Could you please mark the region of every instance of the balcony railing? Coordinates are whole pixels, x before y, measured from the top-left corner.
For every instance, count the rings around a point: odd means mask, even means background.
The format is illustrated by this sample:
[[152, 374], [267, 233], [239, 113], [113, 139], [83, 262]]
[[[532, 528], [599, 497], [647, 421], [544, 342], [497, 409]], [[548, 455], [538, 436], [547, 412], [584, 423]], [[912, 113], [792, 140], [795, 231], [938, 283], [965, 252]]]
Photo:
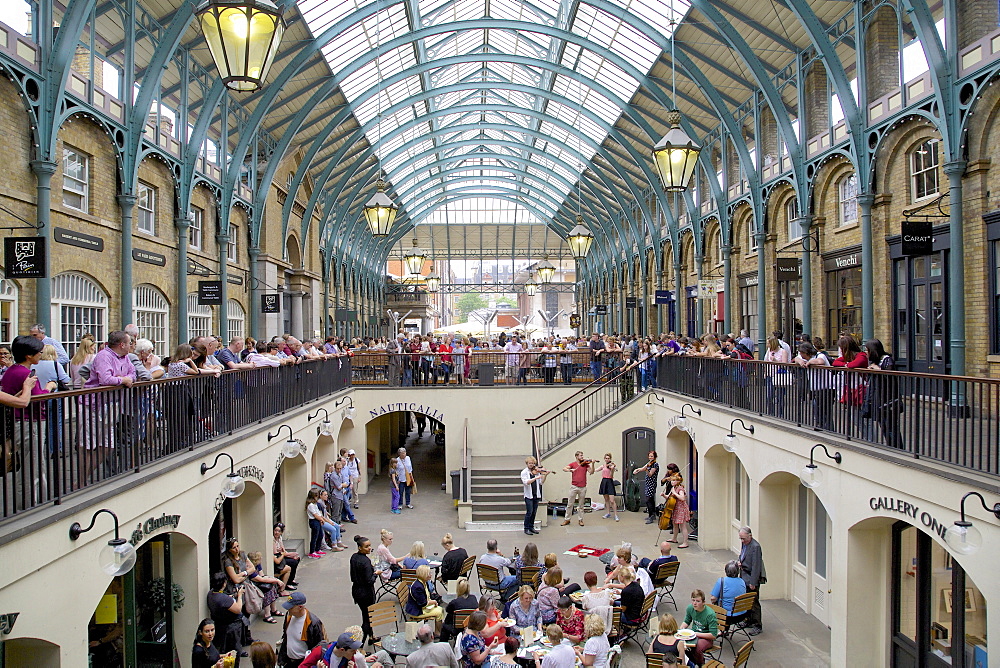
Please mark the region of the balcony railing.
[[1000, 476], [1000, 380], [926, 374], [808, 366], [682, 356], [669, 356], [658, 359], [657, 379], [660, 388], [784, 422], [862, 442], [988, 474]]
[[0, 519], [8, 518], [32, 508], [62, 501], [63, 496], [129, 474], [178, 452], [193, 449], [217, 437], [235, 431], [350, 386], [351, 366], [348, 358], [322, 361], [307, 361], [297, 365], [223, 372], [219, 377], [203, 375], [133, 384], [132, 388], [110, 387], [38, 395], [24, 410], [3, 407], [5, 476], [0, 484]]

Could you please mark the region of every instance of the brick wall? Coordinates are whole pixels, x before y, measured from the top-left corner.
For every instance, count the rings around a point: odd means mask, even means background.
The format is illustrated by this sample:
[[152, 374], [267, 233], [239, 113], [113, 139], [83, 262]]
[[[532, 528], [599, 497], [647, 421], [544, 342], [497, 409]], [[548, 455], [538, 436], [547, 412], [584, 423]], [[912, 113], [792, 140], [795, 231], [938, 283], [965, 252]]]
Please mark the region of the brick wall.
[[961, 0], [961, 2], [956, 2], [958, 15], [959, 49], [964, 47], [995, 32], [1000, 22], [1000, 6], [996, 0]]
[[865, 37], [868, 101], [874, 101], [899, 87], [899, 41], [897, 24], [894, 12], [886, 6], [877, 11], [869, 21], [865, 31]]

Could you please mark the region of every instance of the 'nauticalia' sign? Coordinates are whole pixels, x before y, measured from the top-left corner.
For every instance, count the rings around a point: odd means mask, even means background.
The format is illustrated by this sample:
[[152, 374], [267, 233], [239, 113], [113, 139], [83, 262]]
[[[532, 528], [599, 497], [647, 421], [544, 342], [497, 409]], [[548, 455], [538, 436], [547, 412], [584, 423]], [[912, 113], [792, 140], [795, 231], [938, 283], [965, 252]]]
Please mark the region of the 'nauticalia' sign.
[[424, 414], [433, 419], [443, 423], [443, 413], [434, 408], [413, 402], [399, 402], [384, 405], [369, 411], [372, 419], [388, 413], [406, 411]]
[[943, 539], [949, 525], [940, 522], [926, 511], [920, 511], [918, 506], [900, 499], [891, 497], [871, 497], [870, 506], [873, 511], [882, 511], [896, 513], [920, 522], [931, 532], [939, 535]]

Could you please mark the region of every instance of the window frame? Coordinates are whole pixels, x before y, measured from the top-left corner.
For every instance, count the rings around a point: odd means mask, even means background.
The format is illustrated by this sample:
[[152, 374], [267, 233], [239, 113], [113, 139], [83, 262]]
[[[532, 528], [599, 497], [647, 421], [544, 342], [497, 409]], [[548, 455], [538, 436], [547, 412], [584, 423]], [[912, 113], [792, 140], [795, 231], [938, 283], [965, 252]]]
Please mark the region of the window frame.
[[[801, 216], [799, 215], [797, 197], [793, 196], [786, 201], [783, 208], [786, 219], [786, 229], [789, 243], [802, 239], [803, 236], [800, 222], [798, 222]], [[797, 229], [793, 237], [793, 227]]]
[[159, 289], [149, 284], [140, 284], [133, 288], [133, 320], [139, 328], [141, 338], [149, 339], [154, 345], [154, 352], [162, 356], [170, 355], [170, 306], [165, 296]]
[[238, 226], [230, 224], [227, 237], [227, 247], [226, 256], [228, 262], [235, 263], [238, 261]]
[[[62, 201], [64, 207], [85, 213], [89, 213], [89, 166], [90, 156], [72, 146], [64, 145], [62, 170], [63, 180], [62, 190], [63, 194]], [[82, 166], [82, 177], [71, 176], [67, 169], [67, 160], [71, 154], [77, 156]], [[80, 198], [83, 204], [79, 207], [67, 202], [67, 193]], [[79, 184], [79, 189], [66, 187], [72, 184]]]
[[[937, 196], [940, 192], [940, 149], [941, 139], [931, 138], [916, 146], [909, 154], [908, 159], [911, 202], [919, 202]], [[929, 190], [928, 183], [933, 180], [933, 190]], [[923, 155], [930, 156], [925, 164]], [[924, 194], [919, 194], [922, 189]]]
[[192, 216], [188, 230], [188, 247], [193, 250], [202, 250], [203, 238], [204, 210], [195, 206], [191, 206]]
[[[140, 181], [138, 184], [136, 205], [138, 212], [136, 216], [136, 227], [139, 232], [155, 236], [156, 232], [156, 189], [150, 185]], [[144, 207], [144, 194], [149, 198]], [[148, 222], [148, 226], [144, 227], [143, 223], [144, 219]]]
[[[837, 187], [838, 203], [838, 226], [842, 227], [857, 223], [859, 218], [858, 203], [858, 183], [857, 174], [853, 172], [838, 181]], [[853, 194], [850, 193], [849, 188], [851, 183], [853, 183]], [[845, 199], [845, 189], [850, 196]], [[849, 214], [854, 216], [849, 219]]]

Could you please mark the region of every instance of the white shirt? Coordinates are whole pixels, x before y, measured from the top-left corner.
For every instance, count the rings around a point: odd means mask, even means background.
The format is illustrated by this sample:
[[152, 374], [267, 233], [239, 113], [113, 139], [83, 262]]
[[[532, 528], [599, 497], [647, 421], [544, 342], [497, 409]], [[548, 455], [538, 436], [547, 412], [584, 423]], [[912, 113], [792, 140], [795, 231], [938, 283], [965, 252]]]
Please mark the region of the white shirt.
[[589, 638], [584, 645], [584, 654], [596, 657], [593, 664], [594, 668], [606, 668], [608, 655], [610, 648], [610, 644], [606, 634]]
[[351, 478], [360, 478], [359, 465], [357, 455], [352, 460], [349, 456], [345, 465], [345, 469], [349, 474]]
[[575, 668], [576, 664], [576, 654], [570, 645], [566, 644], [562, 644], [552, 649], [550, 653], [545, 656], [541, 662], [542, 668]]
[[299, 617], [291, 616], [287, 629], [286, 638], [287, 646], [286, 651], [289, 658], [298, 659], [303, 659], [310, 651], [308, 645], [301, 638], [306, 617], [305, 613]]
[[[533, 491], [533, 487], [537, 485], [538, 495], [537, 493], [537, 498], [541, 500], [542, 496], [541, 490], [542, 484], [541, 479], [533, 482], [528, 482], [534, 477], [529, 469], [526, 466], [521, 473], [521, 479], [523, 487], [523, 494], [524, 498], [531, 499], [536, 498]], [[536, 470], [536, 475], [540, 476], [541, 474]]]

